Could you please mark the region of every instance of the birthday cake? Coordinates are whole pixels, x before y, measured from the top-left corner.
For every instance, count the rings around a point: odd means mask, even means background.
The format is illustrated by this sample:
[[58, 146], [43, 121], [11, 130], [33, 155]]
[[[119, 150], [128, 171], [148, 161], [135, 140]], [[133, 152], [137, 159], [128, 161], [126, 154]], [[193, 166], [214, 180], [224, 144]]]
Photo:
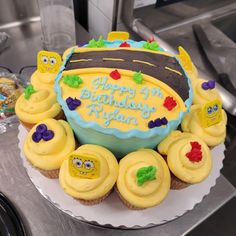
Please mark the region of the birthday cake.
[[191, 70], [193, 65], [187, 53], [180, 46], [179, 53], [177, 56], [165, 51], [154, 41], [145, 42], [145, 41], [136, 42], [132, 40], [123, 41], [119, 40], [110, 41], [99, 39], [98, 41], [92, 40], [83, 47], [75, 47], [66, 52], [64, 55], [65, 60], [55, 80], [55, 90], [57, 94], [58, 103], [61, 105], [66, 117], [80, 144], [96, 144], [107, 148], [114, 153], [116, 157], [120, 158], [131, 152], [141, 148], [153, 148], [168, 135], [171, 131], [176, 129], [184, 117], [188, 112], [192, 103], [192, 93], [191, 80], [187, 73], [187, 69]]

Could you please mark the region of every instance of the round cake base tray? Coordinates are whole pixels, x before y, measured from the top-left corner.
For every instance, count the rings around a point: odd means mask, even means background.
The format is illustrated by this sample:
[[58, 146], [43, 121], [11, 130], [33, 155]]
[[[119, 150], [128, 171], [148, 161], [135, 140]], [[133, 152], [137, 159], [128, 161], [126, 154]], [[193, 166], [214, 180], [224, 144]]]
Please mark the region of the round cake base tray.
[[113, 191], [101, 204], [90, 206], [81, 205], [80, 202], [67, 195], [62, 189], [59, 184], [59, 181], [55, 179], [49, 179], [45, 177], [28, 163], [23, 152], [23, 144], [28, 131], [21, 125], [19, 125], [19, 134], [18, 134], [20, 153], [24, 166], [32, 182], [38, 190], [40, 194], [57, 208], [76, 219], [89, 223], [105, 227], [126, 228], [131, 228], [133, 229], [150, 227], [162, 224], [175, 219], [179, 217], [188, 211], [193, 209], [195, 205], [201, 202], [204, 196], [209, 195], [210, 190], [215, 184], [217, 179], [220, 175], [220, 170], [223, 166], [224, 153], [225, 147], [223, 144], [217, 146], [211, 150], [213, 158], [213, 168], [208, 178], [201, 183], [193, 185], [181, 190], [171, 190], [165, 200], [159, 205], [155, 207], [142, 210], [130, 210], [122, 203], [115, 191]]

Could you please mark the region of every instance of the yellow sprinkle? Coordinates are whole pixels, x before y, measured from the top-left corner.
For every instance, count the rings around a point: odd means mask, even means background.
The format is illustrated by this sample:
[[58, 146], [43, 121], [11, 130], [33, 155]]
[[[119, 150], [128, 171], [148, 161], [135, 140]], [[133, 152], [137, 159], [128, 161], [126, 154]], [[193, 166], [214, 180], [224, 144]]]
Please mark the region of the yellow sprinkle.
[[106, 60], [117, 61], [124, 61], [124, 59], [116, 58], [103, 58], [103, 60], [108, 61]]
[[136, 62], [145, 64], [156, 67], [157, 66], [153, 64], [145, 61], [137, 60], [133, 60], [133, 62]]
[[172, 69], [168, 67], [165, 67], [165, 69], [171, 71], [180, 75], [182, 75], [182, 73], [176, 70]]
[[84, 62], [88, 61], [92, 61], [92, 59], [79, 59], [77, 60], [70, 60], [70, 63], [82, 62], [86, 61]]

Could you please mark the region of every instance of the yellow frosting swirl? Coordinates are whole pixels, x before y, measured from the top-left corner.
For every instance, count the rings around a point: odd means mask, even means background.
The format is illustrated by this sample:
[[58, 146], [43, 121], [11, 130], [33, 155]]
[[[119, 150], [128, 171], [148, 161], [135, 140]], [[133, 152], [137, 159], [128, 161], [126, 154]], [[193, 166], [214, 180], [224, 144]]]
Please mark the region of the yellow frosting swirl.
[[[211, 170], [212, 166], [212, 162], [211, 153], [208, 147], [201, 139], [196, 136], [192, 135], [191, 138], [189, 136], [188, 138], [184, 136], [177, 139], [176, 141], [169, 145], [169, 149], [167, 155], [167, 162], [170, 169], [173, 174], [184, 182], [192, 184], [198, 183], [204, 180], [209, 174]], [[201, 145], [202, 159], [198, 162], [190, 161], [186, 154], [191, 151], [192, 147], [191, 146], [191, 142], [197, 142]]]
[[26, 100], [23, 93], [16, 102], [15, 111], [20, 120], [24, 122], [30, 123], [33, 124], [39, 122], [44, 119], [56, 117], [61, 111], [61, 108], [57, 101], [55, 92], [48, 90], [43, 89], [45, 90], [37, 90], [35, 93], [31, 94], [30, 99]]
[[[156, 152], [150, 149], [142, 149], [135, 152], [130, 153], [121, 160], [119, 164], [119, 174], [117, 182], [117, 187], [122, 197], [131, 204], [136, 207], [141, 208], [146, 208], [154, 206], [160, 203], [167, 195], [169, 191], [170, 187], [170, 175], [169, 170], [166, 163], [162, 157]], [[139, 169], [143, 167], [147, 167], [152, 166], [156, 167], [156, 179], [146, 182], [142, 185], [138, 187], [136, 174]]]
[[216, 88], [212, 89], [205, 90], [202, 88], [202, 84], [203, 82], [207, 82], [207, 80], [201, 79], [197, 79], [193, 81], [192, 80], [193, 94], [193, 104], [199, 104], [203, 105], [206, 103], [216, 99], [222, 101], [220, 96]]
[[[73, 132], [69, 125], [66, 121], [60, 120], [49, 119], [45, 119], [40, 122], [33, 127], [28, 134], [24, 143], [24, 152], [26, 157], [30, 162], [34, 166], [44, 170], [52, 170], [59, 169], [63, 161], [67, 156], [70, 152], [74, 151], [75, 147], [75, 141], [74, 137]], [[38, 143], [33, 141], [32, 136], [36, 129], [38, 124], [45, 124], [48, 130], [52, 130], [54, 133], [54, 137], [50, 140], [47, 141], [41, 140]]]
[[42, 73], [37, 70], [32, 74], [31, 79], [31, 83], [35, 89], [46, 89], [53, 90], [54, 88], [54, 80], [56, 76], [56, 74], [50, 73]]
[[225, 140], [226, 134], [226, 130], [227, 116], [224, 110], [222, 108], [222, 119], [219, 123], [206, 128], [202, 127], [201, 122], [199, 115], [199, 114], [201, 110], [201, 105], [193, 105], [190, 112], [186, 115], [181, 124], [181, 127], [183, 131], [192, 133], [196, 135], [202, 139], [204, 141], [205, 141], [208, 146], [215, 146], [221, 143]]
[[87, 144], [81, 146], [76, 150], [69, 155], [76, 155], [85, 156], [90, 155], [97, 159], [100, 163], [100, 169], [99, 173], [100, 173], [98, 178], [87, 178], [73, 177], [69, 172], [69, 165], [68, 158], [63, 161], [60, 171], [59, 176], [60, 185], [68, 195], [72, 196], [79, 199], [90, 200], [94, 200], [100, 198], [110, 191], [114, 185], [117, 179], [118, 173], [118, 163], [114, 155], [110, 151], [103, 147], [97, 145]]

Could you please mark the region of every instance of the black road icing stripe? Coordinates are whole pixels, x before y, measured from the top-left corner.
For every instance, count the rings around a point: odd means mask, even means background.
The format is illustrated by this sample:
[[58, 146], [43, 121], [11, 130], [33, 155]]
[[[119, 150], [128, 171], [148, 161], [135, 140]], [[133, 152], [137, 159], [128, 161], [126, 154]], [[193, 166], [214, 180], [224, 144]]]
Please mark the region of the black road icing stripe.
[[[184, 101], [189, 98], [189, 89], [187, 77], [184, 74], [183, 70], [176, 59], [172, 57], [161, 54], [154, 53], [141, 51], [121, 50], [106, 50], [104, 51], [96, 51], [73, 53], [69, 59], [66, 64], [65, 71], [68, 70], [97, 67], [102, 68], [111, 68], [124, 69], [134, 71], [140, 71], [144, 74], [154, 77], [163, 82], [175, 90]], [[148, 62], [155, 65], [155, 67], [145, 63], [141, 63], [133, 62], [133, 60], [138, 60]], [[164, 69], [166, 66], [174, 70], [178, 71], [183, 75], [180, 75], [172, 71]], [[108, 60], [103, 60], [103, 58], [125, 59], [124, 61]], [[79, 60], [81, 59], [92, 59], [91, 61], [69, 62], [75, 60]]]

